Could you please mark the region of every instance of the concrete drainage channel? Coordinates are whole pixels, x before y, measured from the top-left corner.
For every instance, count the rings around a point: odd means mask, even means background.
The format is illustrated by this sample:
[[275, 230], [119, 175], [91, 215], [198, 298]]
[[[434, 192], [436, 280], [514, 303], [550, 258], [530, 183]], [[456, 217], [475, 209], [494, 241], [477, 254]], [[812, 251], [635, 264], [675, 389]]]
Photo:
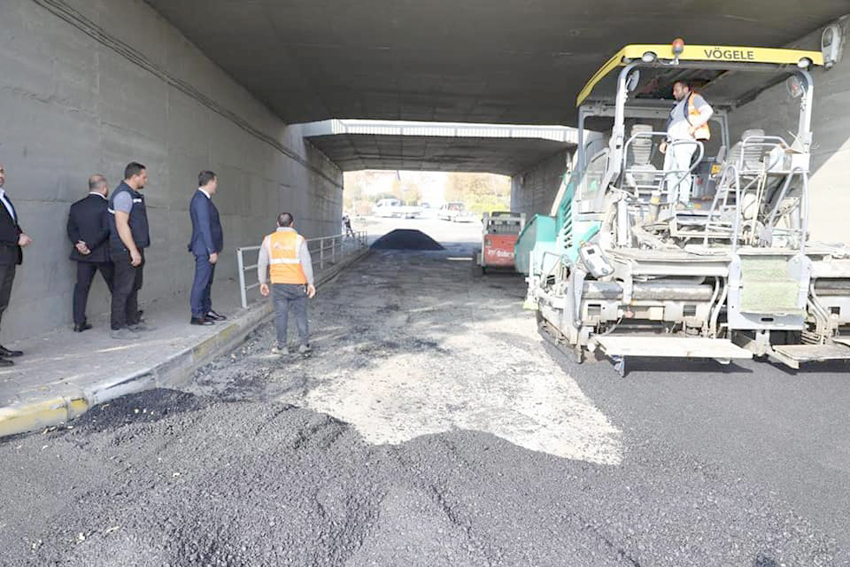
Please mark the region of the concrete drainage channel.
[[[213, 358], [236, 348], [253, 331], [271, 318], [273, 310], [271, 301], [263, 301], [250, 307], [212, 336], [163, 360], [154, 367], [123, 376], [117, 376], [73, 395], [52, 398], [0, 408], [0, 438], [67, 423], [85, 413], [92, 407], [128, 394], [159, 388], [173, 388], [182, 386], [195, 371], [210, 362]], [[332, 280], [343, 270], [368, 255], [370, 249], [366, 248], [360, 252], [324, 271], [315, 278], [318, 287]]]

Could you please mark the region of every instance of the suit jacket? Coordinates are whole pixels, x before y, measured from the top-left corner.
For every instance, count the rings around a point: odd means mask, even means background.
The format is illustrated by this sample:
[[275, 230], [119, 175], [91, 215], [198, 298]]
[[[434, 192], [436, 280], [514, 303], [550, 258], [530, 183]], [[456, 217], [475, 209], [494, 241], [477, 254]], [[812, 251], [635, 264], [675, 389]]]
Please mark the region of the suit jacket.
[[189, 251], [198, 256], [202, 256], [220, 252], [223, 248], [223, 232], [218, 211], [214, 203], [202, 191], [196, 190], [190, 202], [190, 215], [192, 223], [192, 233], [190, 242], [188, 246]]
[[83, 262], [102, 263], [110, 261], [108, 241], [109, 235], [109, 227], [107, 215], [108, 203], [107, 199], [95, 194], [89, 194], [88, 196], [76, 202], [71, 206], [67, 226], [67, 234], [73, 245], [82, 240], [92, 252], [88, 255], [83, 255], [73, 248], [70, 256], [71, 260]]
[[[21, 247], [18, 244], [19, 237], [23, 232], [18, 222], [14, 220], [5, 207], [0, 202], [0, 265], [18, 264], [22, 264], [23, 255]], [[11, 203], [8, 193], [4, 196]], [[17, 211], [12, 204], [13, 210]]]

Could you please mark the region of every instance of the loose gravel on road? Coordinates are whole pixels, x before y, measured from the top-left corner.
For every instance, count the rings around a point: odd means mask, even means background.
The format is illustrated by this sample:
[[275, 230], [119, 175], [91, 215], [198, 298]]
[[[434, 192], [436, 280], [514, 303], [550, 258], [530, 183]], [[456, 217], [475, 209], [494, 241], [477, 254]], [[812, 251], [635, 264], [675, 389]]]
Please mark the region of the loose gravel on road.
[[[471, 277], [468, 246], [448, 245], [446, 252], [377, 252], [322, 290], [310, 309], [317, 353], [311, 358], [270, 359], [273, 329], [264, 325], [239, 349], [199, 371], [185, 391], [157, 390], [125, 397], [97, 407], [65, 428], [0, 441], [0, 565], [133, 566], [245, 565], [364, 566], [619, 566], [740, 565], [761, 567], [847, 565], [836, 538], [815, 515], [805, 515], [752, 465], [727, 457], [718, 444], [688, 445], [694, 423], [676, 431], [685, 410], [664, 407], [675, 384], [647, 371], [625, 386], [604, 364], [573, 367], [532, 334], [533, 315], [519, 311], [523, 286], [520, 277]], [[490, 399], [511, 407], [513, 396], [526, 404], [515, 428], [491, 425], [501, 415]], [[574, 436], [569, 459], [547, 440], [557, 426]], [[491, 373], [472, 371], [513, 350], [535, 353], [532, 361], [517, 355]], [[529, 370], [562, 386], [530, 394], [535, 382], [522, 380]], [[435, 386], [427, 390], [427, 377], [414, 367], [432, 366]], [[696, 367], [701, 380], [709, 380], [717, 367]], [[381, 396], [372, 396], [361, 386], [372, 379]], [[546, 404], [563, 406], [561, 424]], [[474, 396], [445, 395], [453, 386]], [[739, 437], [754, 445], [752, 432]]]
[[72, 429], [15, 439], [0, 446], [4, 513], [1, 525], [5, 565], [143, 566], [181, 565], [591, 565], [832, 565], [832, 544], [757, 485], [687, 456], [671, 456], [664, 445], [637, 446], [632, 461], [619, 467], [573, 461], [526, 450], [489, 434], [461, 431], [422, 437], [398, 446], [366, 444], [353, 428], [323, 414], [267, 402], [217, 402], [161, 389], [117, 400], [86, 415]]

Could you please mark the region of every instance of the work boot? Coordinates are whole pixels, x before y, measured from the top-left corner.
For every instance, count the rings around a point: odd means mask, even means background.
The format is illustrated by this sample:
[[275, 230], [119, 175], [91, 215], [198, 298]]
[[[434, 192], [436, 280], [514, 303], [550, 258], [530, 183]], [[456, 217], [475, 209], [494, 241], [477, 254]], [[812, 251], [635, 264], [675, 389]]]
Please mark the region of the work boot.
[[278, 345], [274, 345], [271, 349], [271, 354], [275, 356], [284, 356], [289, 355], [289, 351], [287, 347], [281, 347]]
[[25, 354], [21, 351], [8, 349], [0, 345], [0, 357], [8, 358], [19, 357]]
[[135, 332], [129, 328], [120, 328], [122, 329], [112, 330], [110, 337], [117, 340], [135, 340], [139, 338], [139, 333]]
[[299, 354], [303, 355], [307, 355], [311, 353], [312, 351], [312, 347], [308, 344], [304, 344], [300, 346], [298, 350]]

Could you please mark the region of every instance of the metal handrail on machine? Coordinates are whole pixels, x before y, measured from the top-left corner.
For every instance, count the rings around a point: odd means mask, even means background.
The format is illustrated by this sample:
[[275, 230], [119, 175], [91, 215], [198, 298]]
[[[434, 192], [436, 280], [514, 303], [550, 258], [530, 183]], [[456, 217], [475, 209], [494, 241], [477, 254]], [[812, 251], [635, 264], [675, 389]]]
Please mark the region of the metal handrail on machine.
[[[623, 159], [622, 176], [624, 179], [627, 174], [652, 174], [654, 178], [659, 178], [659, 183], [651, 188], [658, 190], [662, 185], [665, 178], [671, 174], [680, 176], [673, 188], [667, 188], [668, 192], [673, 189], [677, 188], [685, 179], [689, 175], [693, 173], [702, 161], [705, 156], [705, 148], [703, 142], [696, 140], [674, 140], [668, 143], [668, 151], [671, 151], [673, 146], [678, 145], [693, 144], [697, 146], [698, 156], [697, 160], [692, 160], [691, 166], [686, 170], [642, 170], [631, 167], [627, 167], [629, 147], [633, 144], [634, 141], [640, 138], [667, 137], [667, 132], [639, 132], [631, 136], [626, 142], [623, 149]], [[636, 191], [639, 189], [636, 184]]]

